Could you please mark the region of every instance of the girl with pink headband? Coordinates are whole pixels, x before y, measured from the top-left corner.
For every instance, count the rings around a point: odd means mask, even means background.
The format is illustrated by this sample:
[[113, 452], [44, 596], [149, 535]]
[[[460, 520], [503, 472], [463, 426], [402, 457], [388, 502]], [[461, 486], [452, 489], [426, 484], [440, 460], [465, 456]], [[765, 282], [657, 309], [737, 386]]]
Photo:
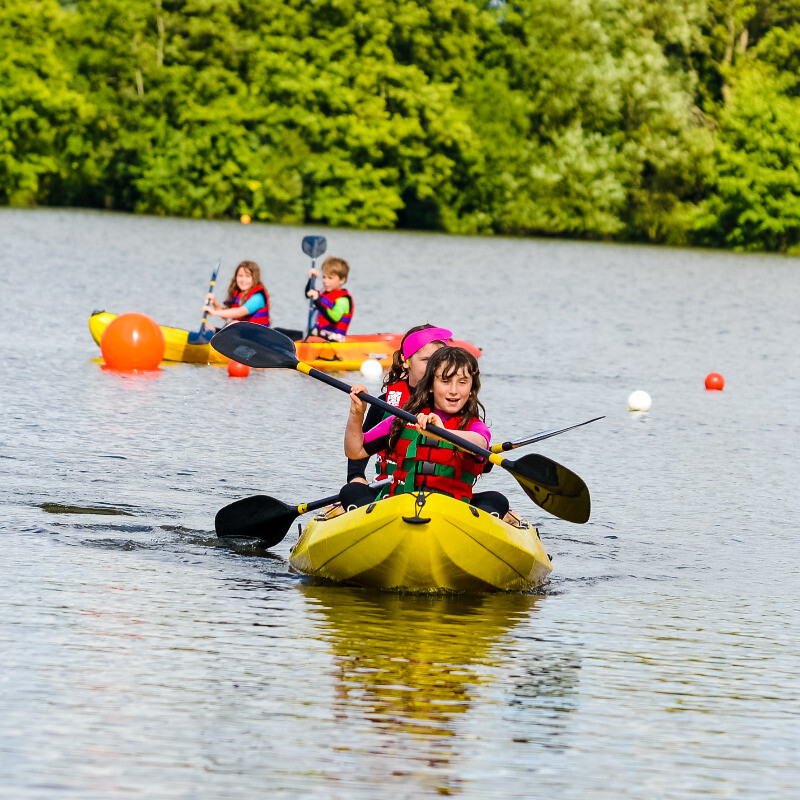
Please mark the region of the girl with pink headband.
[[[425, 324], [410, 329], [403, 337], [400, 347], [393, 355], [393, 362], [383, 383], [384, 391], [379, 398], [400, 408], [408, 399], [412, 390], [423, 377], [430, 357], [440, 348], [448, 344], [453, 335], [450, 330]], [[368, 482], [366, 478], [366, 470], [369, 458], [348, 460], [347, 484], [341, 489], [340, 496], [346, 509], [350, 505], [361, 505], [354, 500], [363, 500], [362, 495]], [[372, 428], [388, 415], [375, 406], [370, 406], [363, 424], [364, 431]], [[386, 475], [394, 466], [387, 463], [382, 454], [378, 454], [377, 468], [379, 477]], [[377, 497], [378, 489], [368, 490]]]

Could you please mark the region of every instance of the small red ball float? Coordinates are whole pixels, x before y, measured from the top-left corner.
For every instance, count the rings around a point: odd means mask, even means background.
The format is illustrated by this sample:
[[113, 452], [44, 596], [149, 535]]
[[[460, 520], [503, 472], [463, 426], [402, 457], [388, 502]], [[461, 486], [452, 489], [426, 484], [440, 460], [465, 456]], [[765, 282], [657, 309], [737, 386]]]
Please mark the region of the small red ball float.
[[248, 376], [250, 372], [250, 367], [237, 361], [231, 360], [227, 367], [229, 376], [232, 377], [243, 378]]
[[159, 325], [151, 318], [143, 314], [131, 312], [120, 315], [111, 321], [102, 336], [100, 346], [105, 363], [108, 368], [123, 371], [137, 371], [156, 370], [163, 359], [165, 351], [165, 340]]
[[720, 373], [713, 372], [706, 376], [705, 381], [705, 388], [708, 390], [723, 390], [725, 383], [724, 377]]

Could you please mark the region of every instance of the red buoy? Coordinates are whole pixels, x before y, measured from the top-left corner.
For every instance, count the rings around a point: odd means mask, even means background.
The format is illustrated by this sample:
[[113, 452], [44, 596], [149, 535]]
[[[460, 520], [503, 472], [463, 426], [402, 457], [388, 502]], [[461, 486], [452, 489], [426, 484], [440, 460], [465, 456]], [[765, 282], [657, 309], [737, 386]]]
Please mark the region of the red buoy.
[[131, 312], [120, 315], [110, 322], [102, 336], [100, 346], [106, 366], [112, 369], [125, 371], [142, 370], [156, 370], [163, 359], [165, 351], [165, 342], [163, 333], [158, 325], [152, 318], [140, 313]]
[[712, 372], [706, 376], [705, 383], [706, 390], [723, 390], [725, 383], [724, 377], [718, 373]]
[[228, 370], [229, 376], [243, 378], [248, 376], [250, 371], [250, 367], [237, 361], [231, 360], [228, 364]]

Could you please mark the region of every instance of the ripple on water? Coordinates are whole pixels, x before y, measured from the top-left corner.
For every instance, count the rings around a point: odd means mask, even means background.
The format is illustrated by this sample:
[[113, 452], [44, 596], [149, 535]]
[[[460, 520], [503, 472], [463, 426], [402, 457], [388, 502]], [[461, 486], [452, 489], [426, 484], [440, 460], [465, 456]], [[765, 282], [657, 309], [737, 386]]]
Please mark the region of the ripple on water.
[[[0, 209], [0, 274], [9, 286], [27, 286], [31, 263], [38, 270], [37, 308], [87, 310], [60, 316], [57, 327], [25, 314], [4, 329], [0, 606], [0, 673], [3, 677], [0, 783], [11, 797], [150, 795], [162, 797], [337, 797], [588, 798], [794, 797], [800, 776], [797, 597], [800, 590], [796, 442], [800, 416], [796, 352], [800, 273], [792, 259], [578, 242], [331, 231], [329, 245], [352, 263], [359, 331], [406, 328], [423, 320], [443, 324], [481, 345], [482, 393], [495, 440], [509, 441], [605, 413], [606, 419], [531, 447], [580, 474], [592, 492], [592, 520], [579, 528], [540, 513], [503, 469], [481, 478], [539, 526], [555, 562], [551, 580], [537, 593], [509, 596], [414, 596], [376, 593], [300, 579], [287, 566], [294, 531], [275, 549], [215, 538], [214, 514], [230, 501], [262, 492], [294, 504], [333, 494], [345, 477], [340, 445], [347, 398], [292, 371], [256, 371], [236, 382], [222, 369], [172, 364], [145, 378], [101, 371], [85, 321], [92, 306], [141, 311], [167, 324], [196, 328], [197, 298], [219, 253], [227, 265], [262, 252], [275, 319], [294, 325], [308, 312], [297, 279], [308, 271], [294, 227], [238, 224], [63, 211]], [[449, 290], [425, 292], [423, 319], [410, 319], [408, 304], [383, 302], [388, 285], [428, 286], [435, 271]], [[524, 335], [509, 339], [508, 315], [462, 312], [483, 307], [488, 296], [493, 308], [528, 309]], [[649, 391], [654, 405], [648, 414], [627, 413], [626, 399], [635, 387]], [[707, 393], [702, 380], [712, 367], [726, 374], [725, 392]]]

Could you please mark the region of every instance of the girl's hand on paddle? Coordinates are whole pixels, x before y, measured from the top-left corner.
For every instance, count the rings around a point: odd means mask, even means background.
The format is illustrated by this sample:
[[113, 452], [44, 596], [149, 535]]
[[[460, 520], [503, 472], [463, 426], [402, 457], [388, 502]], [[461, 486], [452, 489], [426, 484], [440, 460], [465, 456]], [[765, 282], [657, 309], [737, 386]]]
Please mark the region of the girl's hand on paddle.
[[350, 392], [351, 404], [350, 414], [356, 416], [363, 418], [367, 405], [362, 399], [357, 396], [359, 392], [367, 392], [366, 386], [359, 384], [354, 384], [351, 388]]
[[434, 413], [419, 413], [417, 416], [417, 430], [421, 432], [425, 431], [429, 423], [439, 427], [444, 427], [444, 424], [438, 415]]
[[309, 277], [311, 278], [315, 278], [319, 276], [319, 272], [317, 269], [313, 268], [309, 270]]
[[316, 289], [312, 289], [308, 291], [306, 296], [314, 300], [315, 300], [319, 297], [319, 293]]

